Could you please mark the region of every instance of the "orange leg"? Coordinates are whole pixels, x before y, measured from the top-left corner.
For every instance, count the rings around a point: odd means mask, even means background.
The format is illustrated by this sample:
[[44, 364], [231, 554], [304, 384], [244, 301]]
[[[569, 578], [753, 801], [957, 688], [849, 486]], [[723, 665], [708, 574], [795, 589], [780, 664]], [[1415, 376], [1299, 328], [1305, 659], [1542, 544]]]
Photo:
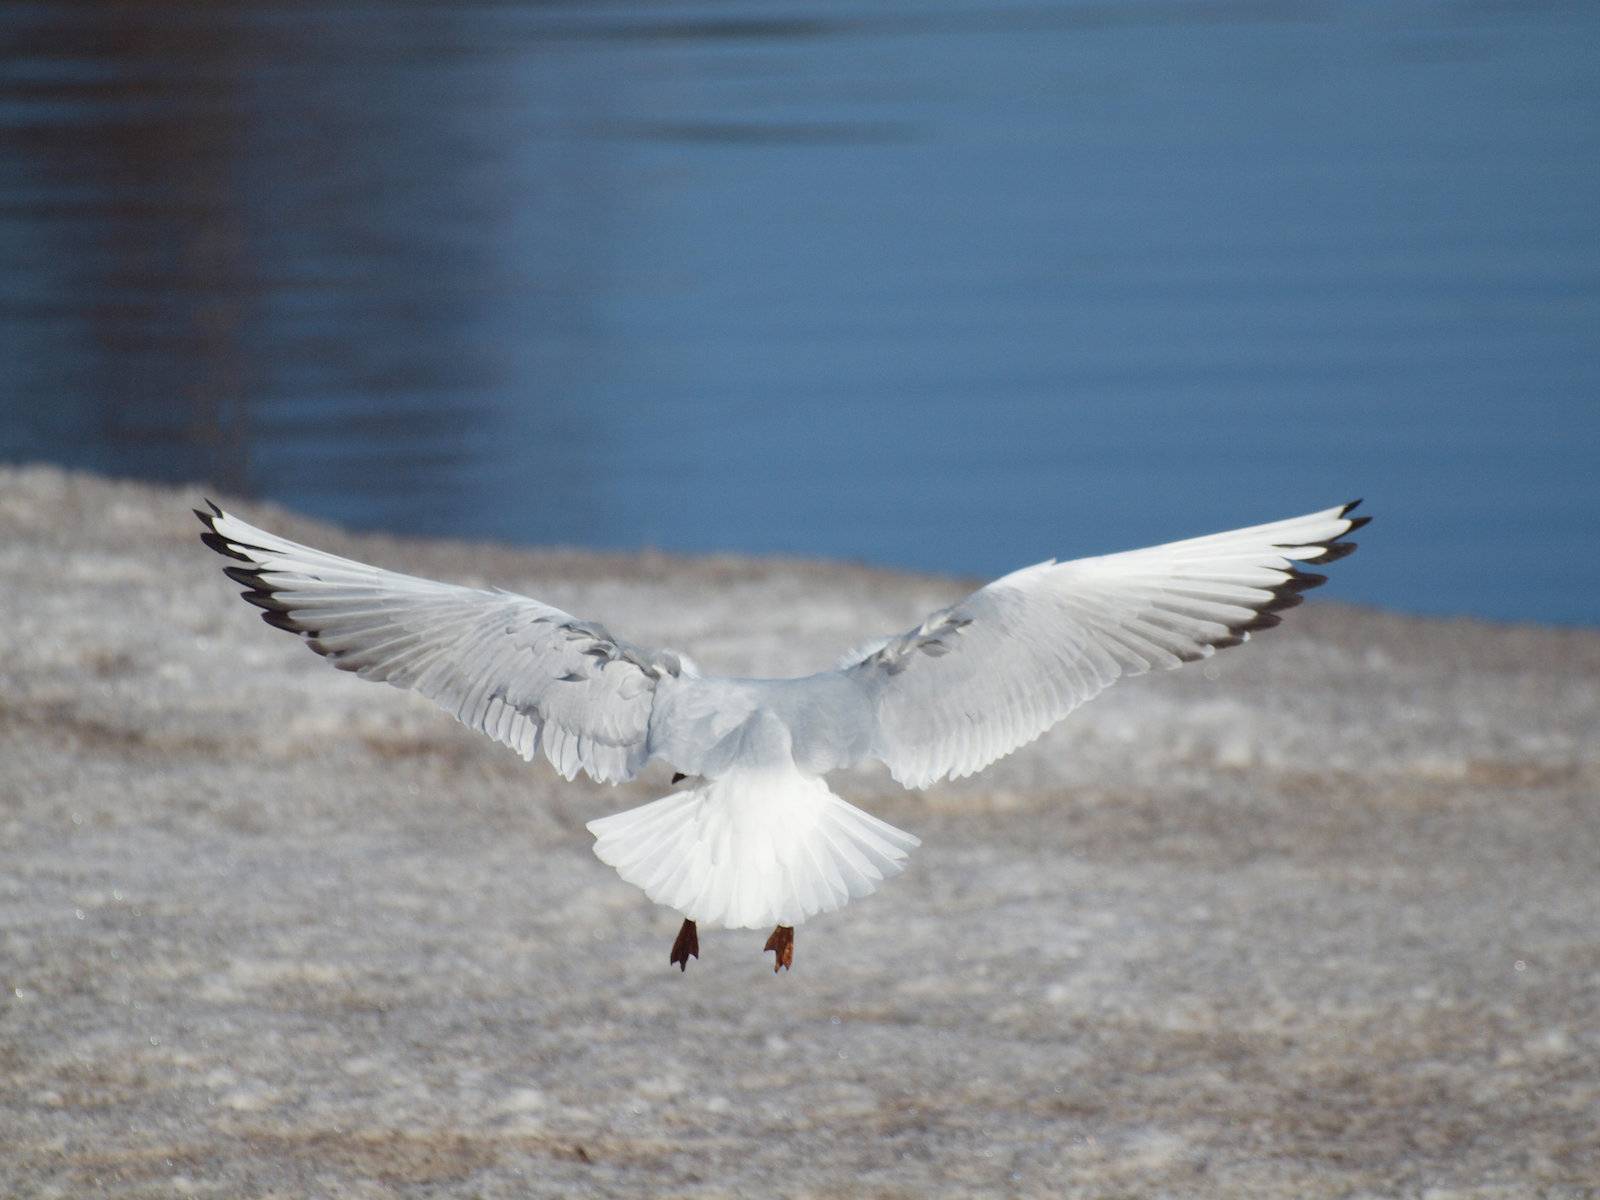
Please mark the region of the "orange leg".
[[794, 928], [780, 925], [776, 927], [764, 946], [764, 951], [770, 950], [775, 953], [774, 974], [781, 969], [791, 969], [793, 956]]
[[686, 971], [688, 957], [698, 957], [698, 942], [696, 925], [694, 921], [686, 919], [683, 923], [672, 947], [670, 963], [680, 966], [680, 971]]

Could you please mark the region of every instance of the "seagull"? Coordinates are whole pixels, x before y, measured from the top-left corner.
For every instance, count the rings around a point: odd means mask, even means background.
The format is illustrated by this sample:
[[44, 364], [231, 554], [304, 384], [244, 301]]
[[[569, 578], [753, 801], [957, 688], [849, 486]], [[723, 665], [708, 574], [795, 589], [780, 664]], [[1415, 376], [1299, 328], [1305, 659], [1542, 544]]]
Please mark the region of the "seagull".
[[668, 961], [682, 970], [699, 954], [698, 927], [773, 930], [762, 950], [774, 952], [774, 972], [792, 967], [795, 927], [869, 894], [903, 870], [919, 840], [831, 793], [827, 774], [876, 759], [907, 789], [969, 776], [1036, 738], [1118, 679], [1203, 659], [1273, 625], [1326, 578], [1296, 565], [1330, 563], [1356, 550], [1346, 537], [1371, 519], [1349, 515], [1360, 501], [1276, 522], [1104, 556], [1038, 563], [997, 579], [903, 633], [874, 640], [841, 658], [835, 668], [799, 678], [735, 678], [704, 674], [686, 653], [635, 646], [599, 624], [513, 592], [460, 586], [402, 574], [319, 551], [260, 529], [206, 501], [202, 542], [235, 562], [224, 570], [269, 625], [292, 634], [339, 669], [420, 693], [462, 722], [531, 759], [541, 752], [569, 782], [581, 770], [600, 783], [626, 782], [657, 758], [673, 767], [672, 792], [645, 805], [588, 822], [597, 856], [650, 898], [684, 916]]

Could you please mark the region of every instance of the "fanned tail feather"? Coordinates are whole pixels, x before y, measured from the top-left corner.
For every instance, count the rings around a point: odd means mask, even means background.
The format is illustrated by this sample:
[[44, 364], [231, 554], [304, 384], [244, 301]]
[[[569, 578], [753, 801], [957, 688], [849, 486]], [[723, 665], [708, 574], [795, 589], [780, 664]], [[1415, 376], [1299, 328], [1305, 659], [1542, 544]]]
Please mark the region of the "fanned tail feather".
[[857, 808], [830, 792], [823, 780], [790, 772], [741, 770], [628, 811], [589, 822], [597, 856], [653, 899], [708, 927], [751, 928], [800, 925], [807, 917], [839, 908], [853, 898], [869, 895], [884, 881], [900, 873], [917, 838]]

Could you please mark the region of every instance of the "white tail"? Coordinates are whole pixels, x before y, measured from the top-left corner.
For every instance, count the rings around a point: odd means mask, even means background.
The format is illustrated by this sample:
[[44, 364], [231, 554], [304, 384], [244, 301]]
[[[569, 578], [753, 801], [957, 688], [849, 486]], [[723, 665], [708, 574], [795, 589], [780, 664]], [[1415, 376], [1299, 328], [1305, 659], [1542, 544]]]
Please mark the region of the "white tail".
[[852, 899], [872, 894], [883, 881], [899, 873], [919, 839], [876, 818], [831, 793], [821, 779], [791, 771], [751, 770], [733, 772], [634, 809], [587, 823], [599, 858], [654, 900], [707, 927], [765, 928], [777, 925], [796, 926], [815, 913], [833, 911]]

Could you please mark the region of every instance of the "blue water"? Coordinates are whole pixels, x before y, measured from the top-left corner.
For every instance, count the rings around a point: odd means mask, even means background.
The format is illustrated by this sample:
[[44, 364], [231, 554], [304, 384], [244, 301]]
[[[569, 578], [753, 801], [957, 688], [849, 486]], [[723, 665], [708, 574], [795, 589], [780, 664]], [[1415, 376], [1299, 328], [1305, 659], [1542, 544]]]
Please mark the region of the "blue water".
[[520, 542], [821, 555], [976, 575], [1274, 518], [1363, 495], [1377, 519], [1326, 595], [1419, 612], [1600, 625], [1600, 4], [1192, 2], [422, 5], [0, 3], [0, 459], [43, 460], [260, 496], [359, 526]]

